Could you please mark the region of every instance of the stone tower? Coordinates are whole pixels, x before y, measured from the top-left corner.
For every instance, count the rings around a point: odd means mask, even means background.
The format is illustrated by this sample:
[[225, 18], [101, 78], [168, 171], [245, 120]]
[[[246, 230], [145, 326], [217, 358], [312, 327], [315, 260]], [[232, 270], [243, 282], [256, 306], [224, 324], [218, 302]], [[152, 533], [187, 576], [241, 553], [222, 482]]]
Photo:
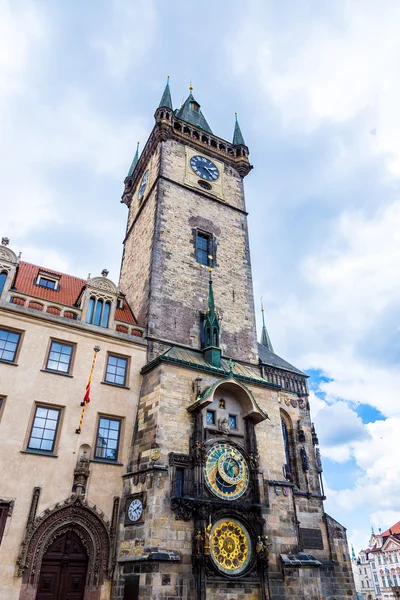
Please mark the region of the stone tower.
[[251, 170], [247, 150], [237, 122], [233, 143], [228, 143], [213, 134], [191, 90], [187, 99], [178, 111], [173, 111], [168, 83], [155, 115], [155, 124], [139, 160], [136, 155], [126, 179], [122, 201], [128, 205], [129, 213], [122, 265], [120, 284], [139, 322], [147, 327], [150, 356], [154, 357], [174, 343], [199, 349], [201, 340], [201, 314], [204, 310], [208, 291], [208, 265], [213, 263], [216, 306], [221, 324], [221, 346], [223, 354], [229, 350], [230, 357], [257, 364], [256, 333], [246, 210], [242, 178]]
[[306, 375], [275, 354], [263, 320], [262, 344], [257, 344], [243, 179], [251, 171], [247, 149], [237, 119], [232, 144], [214, 135], [191, 91], [179, 110], [173, 110], [168, 82], [155, 115], [155, 125], [140, 157], [137, 151], [127, 177], [122, 200], [129, 208], [120, 283], [140, 325], [147, 328], [148, 362], [141, 370], [142, 384], [127, 471], [124, 475], [118, 545], [112, 600], [253, 600], [280, 599], [341, 600], [355, 598], [344, 528], [324, 512], [318, 439], [310, 419]]

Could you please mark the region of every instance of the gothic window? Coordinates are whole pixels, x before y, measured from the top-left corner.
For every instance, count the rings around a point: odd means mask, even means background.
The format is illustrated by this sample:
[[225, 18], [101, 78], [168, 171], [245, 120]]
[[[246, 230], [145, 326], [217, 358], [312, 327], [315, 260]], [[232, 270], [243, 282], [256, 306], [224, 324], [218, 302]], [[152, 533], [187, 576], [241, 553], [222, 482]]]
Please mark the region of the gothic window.
[[46, 366], [46, 370], [53, 371], [60, 373], [69, 374], [71, 365], [71, 361], [73, 353], [73, 345], [61, 342], [55, 341], [51, 341], [51, 344]]
[[117, 461], [118, 457], [118, 450], [120, 434], [121, 420], [107, 417], [100, 417], [99, 422], [95, 450], [95, 458], [114, 461]]
[[105, 377], [105, 382], [110, 383], [116, 385], [125, 386], [126, 384], [127, 373], [128, 359], [126, 358], [109, 354], [107, 358], [106, 372]]
[[50, 407], [37, 405], [27, 448], [30, 450], [40, 450], [40, 451], [52, 453], [54, 449], [55, 442], [61, 410]]
[[288, 481], [294, 481], [296, 477], [295, 460], [293, 453], [292, 428], [288, 418], [281, 413], [281, 421], [282, 431], [284, 446], [285, 456], [284, 471], [284, 475]]
[[92, 296], [89, 301], [89, 302], [86, 320], [87, 323], [99, 326], [106, 328], [108, 327], [110, 311], [111, 306], [110, 302], [100, 299], [96, 299]]
[[175, 477], [175, 496], [177, 497], [181, 497], [185, 494], [183, 494], [184, 474], [184, 469], [180, 467], [176, 468]]
[[0, 360], [11, 363], [15, 362], [17, 352], [21, 336], [21, 334], [17, 332], [4, 329], [0, 329]]
[[5, 283], [7, 279], [7, 272], [3, 272], [1, 273], [0, 274], [0, 295], [1, 297], [2, 292], [4, 288]]

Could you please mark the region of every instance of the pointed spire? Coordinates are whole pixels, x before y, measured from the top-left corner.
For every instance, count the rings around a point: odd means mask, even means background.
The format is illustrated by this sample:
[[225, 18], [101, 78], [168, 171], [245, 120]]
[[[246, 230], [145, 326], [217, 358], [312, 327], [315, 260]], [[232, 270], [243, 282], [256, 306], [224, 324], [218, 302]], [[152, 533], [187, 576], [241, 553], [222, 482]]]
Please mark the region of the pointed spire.
[[139, 159], [139, 146], [140, 142], [137, 142], [137, 146], [135, 155], [134, 156], [133, 160], [129, 169], [127, 177], [131, 177], [135, 169]]
[[267, 348], [270, 352], [274, 352], [272, 344], [268, 333], [265, 325], [264, 314], [264, 310], [262, 302], [261, 303], [262, 318], [262, 322], [261, 345], [262, 345]]
[[193, 87], [190, 83], [189, 90], [189, 96], [181, 106], [179, 110], [176, 112], [176, 116], [180, 119], [209, 133], [213, 133], [200, 109], [200, 105], [194, 97], [192, 93]]
[[158, 109], [159, 108], [168, 108], [172, 110], [173, 109], [171, 95], [169, 85], [169, 76], [168, 74], [167, 81]]
[[246, 145], [240, 128], [238, 120], [237, 113], [235, 113], [235, 125], [233, 139], [233, 145]]

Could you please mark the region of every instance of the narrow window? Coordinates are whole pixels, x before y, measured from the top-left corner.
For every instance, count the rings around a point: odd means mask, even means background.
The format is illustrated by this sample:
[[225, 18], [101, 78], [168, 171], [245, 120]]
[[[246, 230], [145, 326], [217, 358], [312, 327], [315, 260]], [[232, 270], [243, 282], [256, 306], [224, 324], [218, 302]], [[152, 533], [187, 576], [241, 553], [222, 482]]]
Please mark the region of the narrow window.
[[175, 492], [176, 497], [182, 497], [183, 495], [184, 475], [184, 469], [182, 468], [176, 468], [175, 490]]
[[229, 415], [229, 425], [230, 429], [237, 429], [237, 419], [236, 415]]
[[197, 235], [196, 244], [197, 244], [196, 251], [196, 255], [197, 261], [201, 264], [208, 266], [209, 264], [209, 259], [208, 257], [211, 253], [211, 245], [210, 241], [211, 239], [209, 235], [197, 231]]
[[112, 355], [108, 355], [106, 371], [105, 380], [106, 382], [118, 385], [124, 386], [126, 382], [127, 368], [128, 361], [127, 358], [119, 357]]
[[289, 433], [285, 422], [282, 418], [281, 425], [282, 423], [282, 430], [285, 452], [285, 457], [286, 461], [285, 466], [285, 470], [286, 478], [291, 481], [293, 480], [293, 476], [291, 466], [291, 462], [289, 440]]
[[103, 309], [103, 301], [100, 299], [98, 300], [97, 301], [94, 315], [93, 324], [96, 325], [100, 325], [101, 321], [101, 317]]
[[206, 416], [206, 423], [209, 425], [215, 425], [215, 411], [211, 410], [208, 410]]
[[28, 445], [28, 449], [39, 450], [47, 452], [53, 452], [55, 440], [61, 410], [59, 409], [48, 408], [43, 406], [37, 406]]
[[1, 295], [4, 288], [5, 283], [7, 278], [7, 272], [4, 272], [0, 273], [0, 295]]
[[108, 326], [110, 310], [110, 304], [109, 302], [105, 302], [101, 321], [101, 326], [105, 328], [109, 327]]
[[92, 323], [94, 311], [95, 304], [95, 300], [92, 296], [89, 301], [87, 316], [86, 321], [88, 323]]
[[117, 461], [121, 421], [119, 419], [115, 419], [104, 417], [100, 417], [99, 422], [96, 443], [95, 454], [95, 458]]
[[4, 408], [6, 399], [4, 396], [0, 396], [0, 421], [1, 419]]
[[10, 507], [9, 504], [0, 504], [0, 544], [1, 544], [5, 528], [8, 515]]
[[21, 335], [18, 333], [3, 329], [0, 329], [0, 359], [7, 362], [15, 362], [16, 355]]
[[60, 342], [52, 341], [51, 344], [47, 362], [46, 369], [49, 370], [64, 373], [69, 373], [70, 369], [73, 347], [72, 345], [66, 344]]

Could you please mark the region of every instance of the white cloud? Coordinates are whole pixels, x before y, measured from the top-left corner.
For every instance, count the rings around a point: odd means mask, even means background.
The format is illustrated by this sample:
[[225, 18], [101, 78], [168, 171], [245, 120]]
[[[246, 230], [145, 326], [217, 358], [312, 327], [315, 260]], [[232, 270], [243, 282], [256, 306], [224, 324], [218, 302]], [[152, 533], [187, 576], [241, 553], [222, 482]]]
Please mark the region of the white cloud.
[[156, 18], [157, 12], [153, 0], [138, 0], [134, 3], [129, 0], [113, 0], [110, 20], [106, 24], [104, 31], [92, 38], [90, 45], [103, 55], [110, 73], [113, 77], [121, 78], [127, 75], [130, 70], [139, 65], [151, 46], [157, 34], [157, 22]]

